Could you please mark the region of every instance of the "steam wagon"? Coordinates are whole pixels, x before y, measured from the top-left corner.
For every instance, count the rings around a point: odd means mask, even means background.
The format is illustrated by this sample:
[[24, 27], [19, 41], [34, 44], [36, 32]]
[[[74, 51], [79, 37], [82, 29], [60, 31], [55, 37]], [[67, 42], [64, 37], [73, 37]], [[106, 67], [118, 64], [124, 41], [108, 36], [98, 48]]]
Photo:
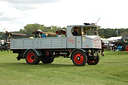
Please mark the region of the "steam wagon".
[[[79, 66], [84, 66], [86, 63], [90, 65], [94, 65], [98, 64], [99, 60], [99, 54], [98, 54], [101, 49], [101, 40], [99, 36], [98, 35], [97, 28], [101, 27], [92, 23], [93, 24], [88, 23], [90, 24], [78, 25], [71, 25], [67, 26], [67, 28], [66, 33], [61, 32], [61, 34], [59, 31], [58, 35], [64, 35], [61, 37], [52, 37], [38, 38], [34, 38], [10, 39], [10, 48], [13, 52], [14, 53], [18, 53], [17, 59], [19, 60], [23, 58], [24, 59], [25, 59], [28, 64], [38, 64], [41, 60], [42, 62], [43, 63], [51, 63], [55, 60], [53, 59], [56, 58], [60, 56], [66, 57], [71, 59], [74, 65]], [[75, 31], [77, 35], [74, 35], [74, 31]]]

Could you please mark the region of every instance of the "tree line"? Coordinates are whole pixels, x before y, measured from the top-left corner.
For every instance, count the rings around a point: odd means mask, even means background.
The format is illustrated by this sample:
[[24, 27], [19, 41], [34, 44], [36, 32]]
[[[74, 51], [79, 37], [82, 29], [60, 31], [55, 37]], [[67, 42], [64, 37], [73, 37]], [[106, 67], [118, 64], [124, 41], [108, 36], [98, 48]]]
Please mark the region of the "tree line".
[[[28, 38], [29, 37], [34, 37], [34, 34], [32, 34], [33, 31], [41, 29], [39, 30], [42, 30], [44, 32], [50, 32], [54, 33], [58, 30], [64, 29], [68, 29], [65, 27], [51, 26], [47, 26], [35, 23], [36, 24], [26, 24], [28, 25], [24, 26], [24, 29], [20, 29], [20, 31], [16, 31], [13, 33], [19, 33], [26, 34]], [[126, 33], [128, 34], [128, 28], [117, 28], [119, 29], [115, 28], [116, 29], [111, 28], [103, 29], [105, 28], [101, 28], [99, 29], [98, 30], [99, 36], [103, 38], [107, 38], [112, 37], [121, 36]], [[0, 35], [4, 40], [5, 38], [4, 32], [0, 32]]]
[[124, 34], [128, 34], [128, 28], [117, 28], [119, 29], [115, 28], [116, 29], [111, 28], [103, 29], [105, 28], [101, 28], [99, 29], [98, 30], [99, 36], [103, 38], [108, 38], [113, 37], [122, 36]]
[[47, 26], [35, 23], [36, 24], [28, 24], [23, 28], [25, 29], [20, 29], [19, 33], [27, 34], [27, 37], [34, 37], [34, 34], [32, 34], [33, 31], [38, 30], [42, 30], [42, 32], [50, 32], [54, 33], [58, 30], [65, 29], [67, 28], [65, 27], [51, 26], [47, 27]]

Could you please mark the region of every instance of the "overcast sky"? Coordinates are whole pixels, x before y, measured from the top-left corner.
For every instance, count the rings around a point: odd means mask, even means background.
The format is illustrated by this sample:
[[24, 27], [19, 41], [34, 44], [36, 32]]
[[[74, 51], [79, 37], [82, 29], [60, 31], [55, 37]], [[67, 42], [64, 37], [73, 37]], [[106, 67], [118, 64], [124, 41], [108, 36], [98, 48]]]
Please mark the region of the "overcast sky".
[[32, 24], [36, 23], [43, 24], [47, 26], [55, 25], [63, 27], [65, 27], [68, 25], [80, 25], [86, 22], [95, 23], [100, 17], [100, 21], [97, 23], [103, 28], [128, 28], [128, 0], [0, 0], [0, 32], [7, 31], [5, 30], [12, 31], [19, 31], [19, 30], [24, 28], [24, 26], [28, 24]]

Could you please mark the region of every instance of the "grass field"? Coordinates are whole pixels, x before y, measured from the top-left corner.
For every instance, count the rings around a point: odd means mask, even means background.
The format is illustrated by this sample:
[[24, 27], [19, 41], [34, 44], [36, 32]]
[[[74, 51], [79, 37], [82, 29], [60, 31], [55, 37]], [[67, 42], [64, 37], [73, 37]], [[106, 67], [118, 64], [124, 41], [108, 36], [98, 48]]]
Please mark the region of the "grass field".
[[52, 64], [42, 64], [41, 62], [37, 65], [28, 65], [24, 59], [17, 61], [16, 58], [17, 54], [13, 54], [10, 50], [9, 52], [5, 51], [6, 52], [0, 52], [0, 85], [128, 85], [128, 52], [113, 52], [107, 51], [105, 52], [105, 56], [100, 56], [100, 62], [96, 65], [90, 66], [92, 65], [78, 66], [74, 66], [72, 62], [69, 58], [65, 58], [59, 57], [61, 58], [56, 58]]

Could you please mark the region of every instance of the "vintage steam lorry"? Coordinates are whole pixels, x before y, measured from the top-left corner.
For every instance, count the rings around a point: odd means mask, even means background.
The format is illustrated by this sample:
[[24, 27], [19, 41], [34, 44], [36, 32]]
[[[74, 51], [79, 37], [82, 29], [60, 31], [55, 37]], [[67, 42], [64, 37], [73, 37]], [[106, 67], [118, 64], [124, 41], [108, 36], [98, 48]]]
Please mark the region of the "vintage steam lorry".
[[[93, 23], [84, 23], [84, 25], [71, 25], [67, 26], [67, 32], [65, 33], [61, 32], [61, 34], [59, 31], [59, 35], [65, 35], [62, 37], [54, 37], [36, 38], [29, 38], [15, 39], [11, 39], [10, 42], [10, 48], [13, 52], [14, 53], [18, 53], [18, 55], [17, 59], [19, 60], [22, 58], [27, 60], [25, 61], [29, 64], [37, 64], [41, 61], [44, 63], [52, 63], [56, 57], [63, 56], [71, 59], [74, 64], [74, 65], [79, 66], [83, 66], [87, 63], [90, 65], [96, 65], [99, 61], [99, 56], [98, 54], [101, 49], [101, 40], [99, 36], [97, 34], [97, 28], [101, 27]], [[77, 29], [78, 35], [73, 35], [72, 31], [73, 32], [76, 27]], [[58, 35], [58, 32], [57, 33]]]

